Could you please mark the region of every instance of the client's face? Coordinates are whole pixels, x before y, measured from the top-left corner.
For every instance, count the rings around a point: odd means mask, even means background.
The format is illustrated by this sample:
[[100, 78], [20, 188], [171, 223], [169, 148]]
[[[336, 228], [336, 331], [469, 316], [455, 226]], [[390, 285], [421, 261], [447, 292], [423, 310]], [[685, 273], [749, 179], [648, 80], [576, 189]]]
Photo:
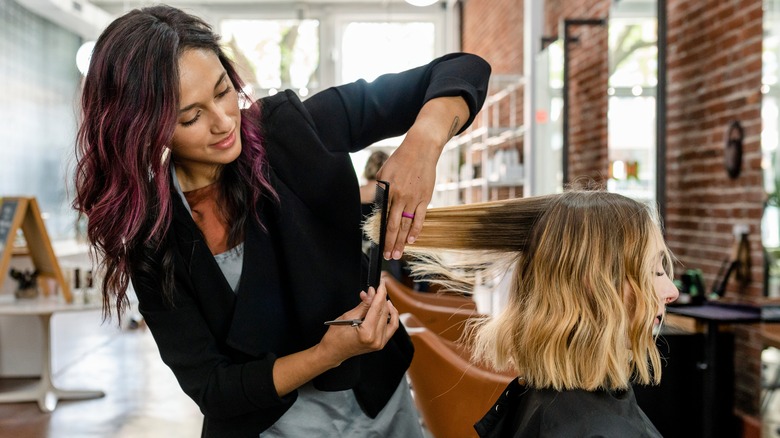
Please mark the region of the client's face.
[[[664, 314], [666, 304], [672, 302], [678, 298], [679, 292], [669, 276], [665, 264], [665, 245], [659, 232], [652, 242], [651, 254], [653, 254], [652, 273], [651, 271], [653, 291], [657, 299], [657, 307], [654, 315], [653, 326], [656, 327], [660, 325]], [[637, 291], [634, 290], [626, 279], [623, 289], [623, 298], [631, 313], [636, 311], [636, 297]]]
[[664, 264], [665, 259], [664, 242], [659, 234], [654, 241], [654, 253], [656, 258], [654, 262], [653, 284], [658, 300], [658, 310], [654, 324], [658, 326], [665, 311], [666, 304], [673, 302], [678, 298], [679, 292], [666, 270]]

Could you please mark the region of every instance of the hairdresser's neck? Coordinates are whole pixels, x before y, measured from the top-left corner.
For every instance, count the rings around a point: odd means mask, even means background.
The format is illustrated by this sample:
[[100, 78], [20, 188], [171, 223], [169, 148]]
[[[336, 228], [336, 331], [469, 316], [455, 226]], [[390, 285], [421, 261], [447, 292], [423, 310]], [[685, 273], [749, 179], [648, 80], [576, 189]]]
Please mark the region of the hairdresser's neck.
[[177, 178], [182, 191], [187, 192], [205, 187], [216, 182], [222, 167], [221, 165], [207, 164], [189, 164], [185, 167], [179, 163], [174, 162]]

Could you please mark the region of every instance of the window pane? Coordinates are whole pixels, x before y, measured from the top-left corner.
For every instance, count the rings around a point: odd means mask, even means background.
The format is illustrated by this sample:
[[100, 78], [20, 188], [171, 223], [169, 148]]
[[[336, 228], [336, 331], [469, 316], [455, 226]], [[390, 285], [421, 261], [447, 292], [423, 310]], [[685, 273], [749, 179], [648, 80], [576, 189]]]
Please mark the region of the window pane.
[[657, 81], [657, 21], [655, 15], [655, 3], [651, 0], [629, 4], [617, 4], [609, 21], [609, 48], [608, 153], [609, 165], [607, 186], [609, 190], [646, 202], [654, 202], [656, 198], [656, 103], [655, 97]]
[[3, 141], [0, 147], [0, 196], [35, 196], [39, 204], [49, 236], [54, 241], [75, 239], [76, 212], [70, 207], [72, 191], [72, 173], [78, 108], [79, 84], [82, 79], [75, 65], [75, 55], [81, 43], [80, 37], [28, 11], [14, 2], [0, 2], [0, 81], [3, 85], [3, 92], [0, 96], [0, 129], [3, 133]]
[[317, 72], [319, 64], [319, 20], [222, 20], [221, 25], [221, 32], [225, 48], [231, 58], [237, 65], [242, 78], [255, 89], [313, 89], [318, 87]]
[[383, 73], [397, 72], [425, 64], [434, 58], [435, 25], [430, 22], [351, 22], [345, 27], [342, 43], [342, 70], [341, 77], [342, 83], [351, 82], [361, 78], [371, 81]]
[[609, 174], [608, 187], [609, 191], [620, 193], [640, 201], [650, 202], [655, 200], [655, 176], [656, 172], [655, 159], [655, 97], [622, 97], [612, 96], [609, 100], [609, 127], [608, 131], [609, 139]]
[[614, 87], [632, 87], [636, 86], [653, 87], [657, 86], [657, 36], [656, 21], [654, 17], [643, 17], [630, 19], [611, 19], [609, 26], [609, 41], [611, 53], [610, 60], [610, 69], [609, 86]]

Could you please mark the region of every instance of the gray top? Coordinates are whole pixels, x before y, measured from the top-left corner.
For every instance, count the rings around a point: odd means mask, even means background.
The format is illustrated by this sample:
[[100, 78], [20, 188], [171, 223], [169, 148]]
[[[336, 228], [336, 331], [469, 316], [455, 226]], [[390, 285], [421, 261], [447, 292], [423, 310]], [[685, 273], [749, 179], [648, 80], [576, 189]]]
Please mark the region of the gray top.
[[[238, 245], [222, 253], [215, 255], [215, 259], [228, 283], [233, 291], [237, 292], [239, 282], [241, 275], [243, 262], [244, 246], [243, 242]], [[184, 205], [192, 215], [192, 212], [176, 176], [175, 166], [170, 166], [173, 178], [173, 182], [177, 192], [180, 196]]]

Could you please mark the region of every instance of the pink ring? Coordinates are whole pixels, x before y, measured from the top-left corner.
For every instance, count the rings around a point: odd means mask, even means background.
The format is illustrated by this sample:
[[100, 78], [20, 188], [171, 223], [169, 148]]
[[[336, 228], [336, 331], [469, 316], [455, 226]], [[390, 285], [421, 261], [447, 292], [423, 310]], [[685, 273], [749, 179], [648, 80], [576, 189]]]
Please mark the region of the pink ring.
[[415, 217], [415, 214], [413, 213], [402, 212], [402, 217], [412, 219]]

